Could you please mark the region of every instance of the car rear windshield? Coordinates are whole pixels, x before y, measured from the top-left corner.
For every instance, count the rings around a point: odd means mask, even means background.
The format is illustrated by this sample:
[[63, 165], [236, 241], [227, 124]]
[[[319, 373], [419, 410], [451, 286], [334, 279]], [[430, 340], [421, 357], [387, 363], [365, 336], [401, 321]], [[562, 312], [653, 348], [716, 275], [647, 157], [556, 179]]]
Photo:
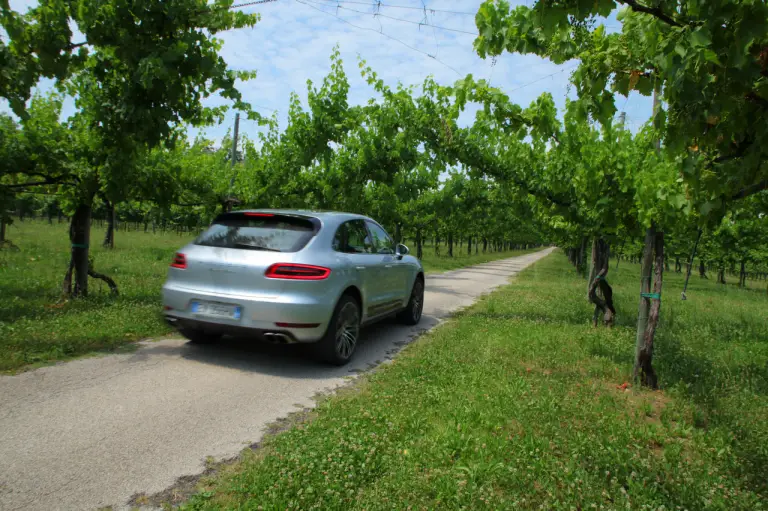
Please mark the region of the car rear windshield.
[[195, 244], [205, 246], [261, 251], [286, 252], [295, 252], [302, 249], [315, 234], [316, 228], [312, 221], [306, 218], [283, 215], [260, 213], [227, 213], [216, 218], [210, 228], [204, 232], [195, 240]]

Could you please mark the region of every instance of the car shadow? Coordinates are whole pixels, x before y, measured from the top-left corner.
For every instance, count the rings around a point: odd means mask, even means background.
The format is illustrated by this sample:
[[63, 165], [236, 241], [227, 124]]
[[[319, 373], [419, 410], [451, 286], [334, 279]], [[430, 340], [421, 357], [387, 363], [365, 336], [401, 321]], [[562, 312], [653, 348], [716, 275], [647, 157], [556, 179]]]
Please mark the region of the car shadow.
[[[362, 329], [359, 344], [353, 360], [349, 364], [340, 367], [327, 364], [313, 356], [311, 345], [299, 344], [284, 345], [272, 344], [250, 338], [226, 337], [214, 344], [202, 345], [191, 343], [177, 338], [147, 343], [129, 357], [128, 363], [141, 362], [159, 357], [179, 357], [192, 362], [216, 365], [239, 371], [253, 372], [283, 377], [316, 379], [339, 378], [366, 371], [389, 359], [424, 332], [438, 324], [438, 317], [425, 315], [417, 326], [407, 326], [400, 324], [394, 319], [386, 319]], [[443, 311], [437, 311], [441, 316]]]

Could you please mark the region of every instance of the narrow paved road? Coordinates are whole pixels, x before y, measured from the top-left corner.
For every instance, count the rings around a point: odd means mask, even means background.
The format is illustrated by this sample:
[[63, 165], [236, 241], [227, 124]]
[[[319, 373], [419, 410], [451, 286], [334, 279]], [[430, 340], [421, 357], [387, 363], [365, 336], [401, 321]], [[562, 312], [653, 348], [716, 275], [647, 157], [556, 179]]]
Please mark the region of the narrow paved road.
[[226, 460], [261, 438], [265, 425], [301, 407], [313, 405], [312, 396], [345, 384], [346, 378], [386, 359], [414, 335], [437, 324], [441, 318], [473, 302], [480, 295], [504, 283], [517, 272], [552, 251], [548, 250], [427, 277], [424, 317], [420, 325], [410, 328], [386, 322], [364, 329], [364, 339], [352, 364], [342, 368], [321, 366], [287, 346], [261, 346], [237, 340], [217, 346], [194, 346], [178, 339], [144, 343], [136, 352], [77, 360], [16, 375], [0, 377], [0, 510], [89, 510], [105, 506], [124, 507], [132, 495], [143, 492], [150, 495], [171, 486], [179, 476], [202, 473], [206, 457]]

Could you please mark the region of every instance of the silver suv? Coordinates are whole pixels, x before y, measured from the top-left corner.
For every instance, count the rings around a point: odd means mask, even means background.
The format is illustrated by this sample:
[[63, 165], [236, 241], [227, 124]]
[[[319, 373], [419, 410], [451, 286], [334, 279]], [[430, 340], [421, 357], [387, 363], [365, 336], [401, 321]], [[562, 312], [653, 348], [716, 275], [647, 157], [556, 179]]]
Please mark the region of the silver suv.
[[424, 294], [424, 276], [422, 264], [401, 244], [395, 245], [384, 229], [372, 219], [356, 214], [291, 210], [256, 210], [225, 213], [218, 216], [207, 230], [175, 255], [162, 291], [165, 319], [194, 343], [213, 343], [223, 335], [250, 336], [277, 343], [312, 343], [320, 356], [330, 363], [341, 365], [351, 360], [357, 346], [361, 326], [395, 314], [404, 323], [415, 326], [421, 319]]

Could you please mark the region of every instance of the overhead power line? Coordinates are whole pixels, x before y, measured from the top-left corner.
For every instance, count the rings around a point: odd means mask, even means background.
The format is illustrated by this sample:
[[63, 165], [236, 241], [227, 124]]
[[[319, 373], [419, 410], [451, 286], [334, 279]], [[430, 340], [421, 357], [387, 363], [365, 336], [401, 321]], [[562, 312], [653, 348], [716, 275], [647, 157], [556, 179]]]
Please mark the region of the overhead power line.
[[245, 3], [239, 4], [235, 4], [229, 7], [229, 9], [232, 9], [245, 7], [262, 4], [271, 3], [276, 1], [278, 0], [255, 0], [257, 1], [253, 1]]
[[563, 69], [550, 74], [539, 78], [533, 81], [518, 87], [510, 91], [510, 93], [514, 92], [543, 80], [564, 72], [575, 69], [579, 64]]
[[475, 16], [477, 12], [460, 11], [440, 9], [436, 9], [431, 7], [418, 7], [401, 5], [384, 3], [376, 1], [372, 2], [365, 2], [349, 0], [323, 0], [327, 2], [333, 2], [329, 5], [348, 4], [352, 4], [369, 6], [375, 8], [381, 8], [385, 7], [387, 8], [411, 10], [437, 12], [451, 14]]
[[[475, 14], [467, 12], [435, 9], [427, 7], [416, 7], [391, 4], [385, 4], [380, 2], [370, 3], [347, 0], [294, 0], [297, 2], [329, 16], [333, 17], [357, 29], [375, 32], [408, 48], [432, 59], [451, 70], [459, 76], [463, 76], [461, 72], [429, 53], [419, 49], [407, 43], [380, 30], [368, 27], [359, 26], [336, 14], [323, 9], [317, 6], [333, 7], [365, 15], [379, 16], [396, 21], [430, 27], [437, 29], [469, 34], [477, 37], [478, 33], [434, 25], [428, 23], [402, 19], [382, 14], [378, 12], [365, 12], [342, 6], [342, 3], [350, 4], [367, 5], [374, 8], [385, 7], [418, 10], [423, 12], [427, 11], [442, 12], [457, 14]], [[575, 69], [579, 64], [562, 69], [512, 89], [509, 94], [513, 93], [524, 88], [561, 73]], [[258, 0], [242, 4], [232, 5], [233, 8], [274, 2], [278, 0]], [[493, 62], [492, 69], [497, 63]], [[266, 107], [262, 108], [273, 110]], [[321, 3], [324, 1], [329, 3]]]
[[[325, 7], [332, 7], [360, 14], [389, 19], [395, 21], [407, 23], [421, 26], [432, 27], [433, 29], [437, 29], [470, 35], [477, 37], [478, 33], [459, 29], [434, 25], [429, 23], [410, 20], [395, 17], [380, 13], [381, 12], [367, 12], [354, 9], [340, 5], [332, 4], [328, 4], [319, 4]], [[371, 5], [372, 7], [376, 7], [375, 5]], [[317, 0], [313, 1], [317, 3]]]
[[458, 76], [464, 76], [459, 71], [436, 57], [386, 33], [369, 27], [363, 27], [352, 23], [346, 19], [335, 14], [324, 10], [314, 5], [302, 0], [295, 0], [296, 2], [316, 10], [322, 13], [335, 18], [357, 29], [369, 31], [379, 34], [403, 45], [412, 50], [427, 56], [432, 59], [455, 72]]

